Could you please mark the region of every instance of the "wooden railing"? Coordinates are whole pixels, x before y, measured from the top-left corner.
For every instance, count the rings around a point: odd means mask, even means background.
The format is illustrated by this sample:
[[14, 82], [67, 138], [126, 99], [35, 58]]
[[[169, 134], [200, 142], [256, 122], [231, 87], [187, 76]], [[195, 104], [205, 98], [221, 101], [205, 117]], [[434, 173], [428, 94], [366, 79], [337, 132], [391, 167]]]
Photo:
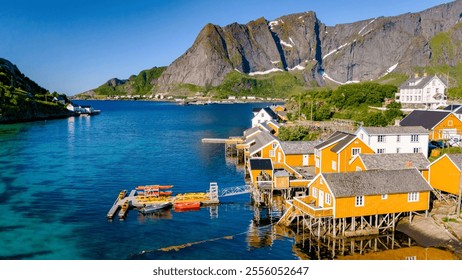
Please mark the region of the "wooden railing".
[[333, 207], [323, 208], [316, 206], [314, 206], [314, 204], [307, 203], [303, 200], [307, 198], [294, 198], [293, 201], [293, 205], [300, 210], [304, 214], [306, 214], [312, 217], [317, 218], [333, 216]]

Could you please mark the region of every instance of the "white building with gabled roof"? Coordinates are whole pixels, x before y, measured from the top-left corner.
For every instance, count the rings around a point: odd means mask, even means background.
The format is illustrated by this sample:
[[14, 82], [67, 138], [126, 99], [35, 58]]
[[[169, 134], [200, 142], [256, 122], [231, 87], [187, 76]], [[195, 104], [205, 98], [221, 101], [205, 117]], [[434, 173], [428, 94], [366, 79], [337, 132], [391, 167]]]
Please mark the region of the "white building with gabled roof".
[[375, 153], [379, 154], [386, 153], [421, 153], [425, 156], [428, 156], [429, 131], [425, 128], [421, 126], [399, 126], [377, 127], [365, 127], [361, 126], [355, 133], [357, 136], [373, 149]]
[[406, 106], [416, 106], [420, 105], [428, 109], [435, 109], [442, 106], [447, 106], [447, 95], [446, 97], [447, 82], [438, 76], [437, 75], [429, 76], [425, 74], [422, 78], [417, 75], [413, 78], [409, 79], [399, 87], [399, 92], [395, 94], [396, 101]]

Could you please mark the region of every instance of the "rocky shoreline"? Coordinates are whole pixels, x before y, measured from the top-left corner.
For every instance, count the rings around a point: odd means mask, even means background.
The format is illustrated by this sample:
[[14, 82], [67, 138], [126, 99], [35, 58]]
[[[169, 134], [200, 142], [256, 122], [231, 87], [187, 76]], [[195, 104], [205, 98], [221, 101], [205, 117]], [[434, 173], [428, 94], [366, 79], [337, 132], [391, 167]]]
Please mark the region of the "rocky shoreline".
[[455, 205], [439, 202], [435, 202], [434, 207], [427, 217], [423, 216], [414, 216], [411, 223], [408, 218], [402, 219], [397, 225], [396, 230], [404, 233], [414, 239], [421, 247], [433, 247], [446, 249], [454, 253], [457, 257], [457, 258], [462, 260], [462, 215], [450, 215], [446, 213], [454, 213]]

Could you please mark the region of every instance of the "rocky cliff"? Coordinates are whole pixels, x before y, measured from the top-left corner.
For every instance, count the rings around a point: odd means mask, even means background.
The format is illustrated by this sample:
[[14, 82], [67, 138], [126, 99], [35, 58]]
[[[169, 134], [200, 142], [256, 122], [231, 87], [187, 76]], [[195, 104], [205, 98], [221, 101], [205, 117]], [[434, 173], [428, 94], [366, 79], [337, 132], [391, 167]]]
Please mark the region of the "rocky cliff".
[[[341, 84], [356, 81], [373, 80], [393, 71], [410, 74], [417, 67], [425, 67], [435, 63], [453, 65], [461, 61], [462, 48], [460, 43], [462, 38], [462, 24], [459, 24], [462, 13], [462, 0], [458, 0], [417, 13], [410, 13], [392, 17], [382, 17], [328, 27], [320, 21], [314, 12], [309, 12], [284, 16], [272, 21], [261, 18], [246, 24], [235, 23], [222, 27], [208, 23], [198, 35], [193, 45], [164, 71], [158, 80], [159, 88], [168, 90], [172, 86], [185, 83], [203, 86], [218, 86], [229, 72], [235, 71], [255, 75], [279, 71], [302, 71], [305, 82], [310, 83], [314, 81], [321, 85], [329, 81]], [[442, 45], [434, 38], [442, 33], [446, 34]]]

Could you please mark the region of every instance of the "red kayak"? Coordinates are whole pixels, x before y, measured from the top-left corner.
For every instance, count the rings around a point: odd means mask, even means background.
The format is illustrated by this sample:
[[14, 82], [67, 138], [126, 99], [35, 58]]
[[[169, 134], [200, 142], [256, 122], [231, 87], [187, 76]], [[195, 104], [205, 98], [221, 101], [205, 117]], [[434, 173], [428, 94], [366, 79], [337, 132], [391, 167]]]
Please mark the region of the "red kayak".
[[174, 205], [175, 210], [195, 210], [199, 209], [201, 204], [200, 203], [199, 201], [192, 201], [190, 202], [175, 202]]

